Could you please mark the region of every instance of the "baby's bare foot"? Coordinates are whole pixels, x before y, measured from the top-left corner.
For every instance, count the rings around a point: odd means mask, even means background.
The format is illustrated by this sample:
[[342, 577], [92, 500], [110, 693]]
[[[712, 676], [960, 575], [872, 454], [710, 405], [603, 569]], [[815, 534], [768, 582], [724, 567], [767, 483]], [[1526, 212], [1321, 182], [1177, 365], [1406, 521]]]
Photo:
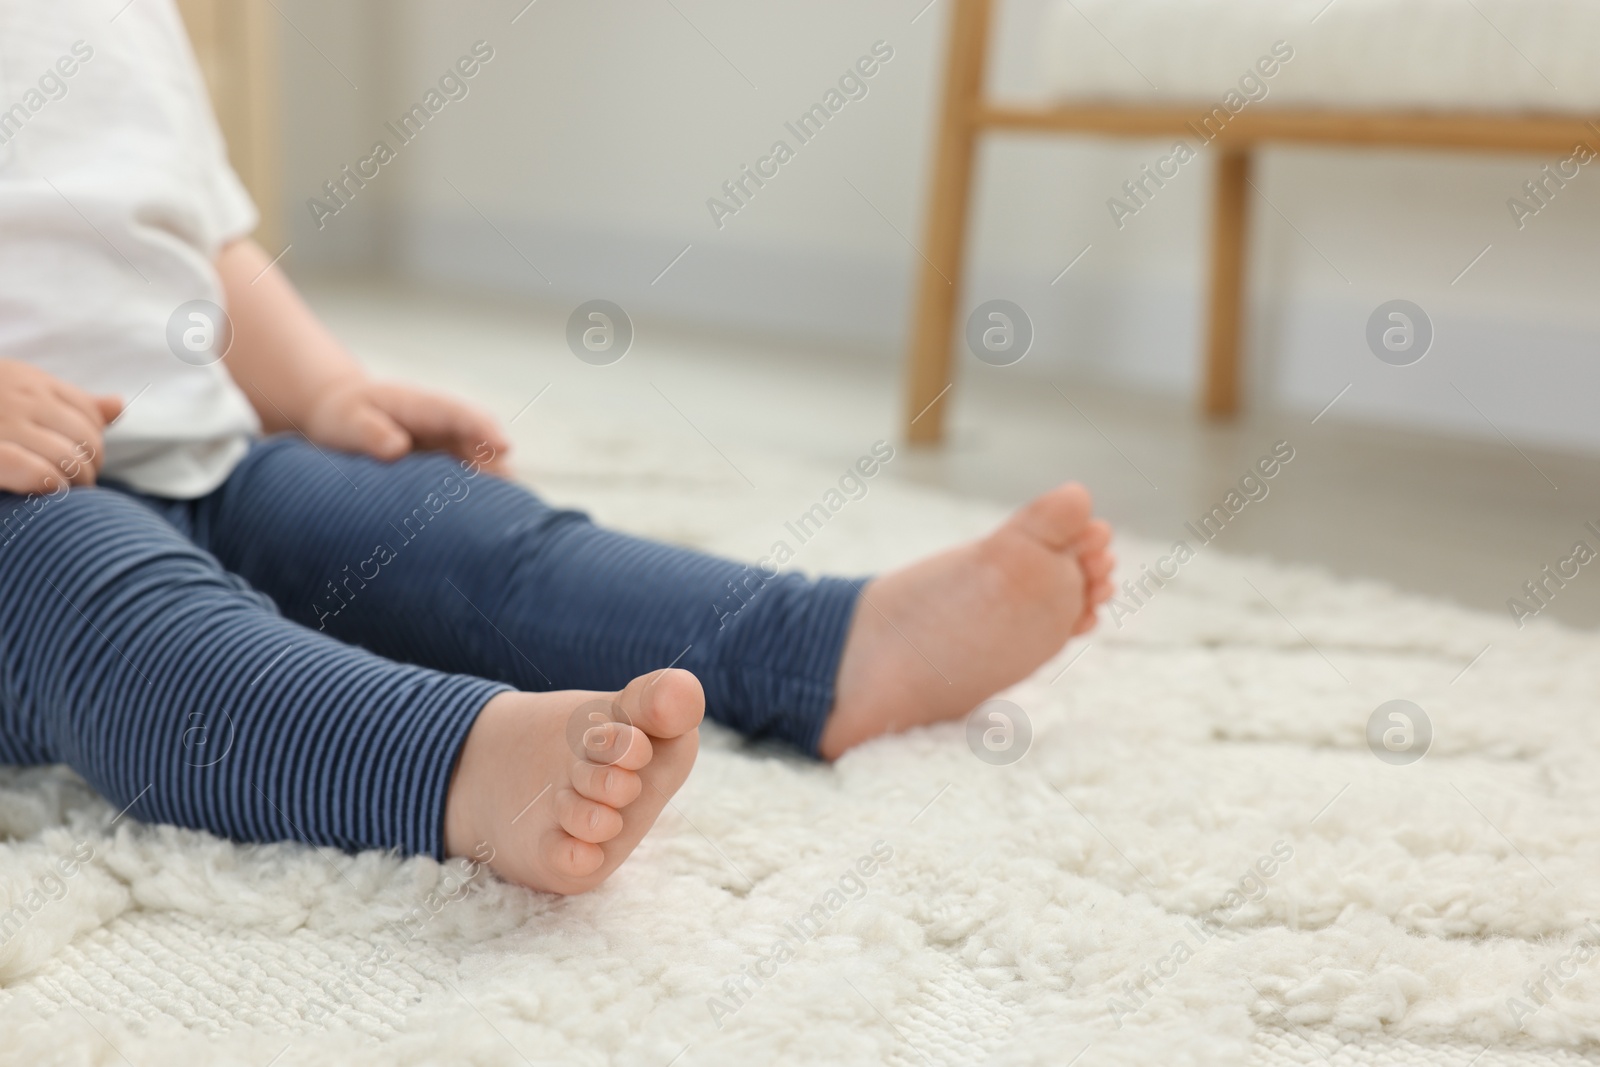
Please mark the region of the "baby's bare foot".
[[994, 693], [1026, 677], [1062, 648], [1069, 638], [1093, 628], [1096, 608], [1111, 595], [1110, 526], [1092, 518], [1092, 500], [1082, 485], [1065, 484], [1033, 500], [989, 536], [881, 576], [864, 587], [837, 674], [835, 703], [821, 737], [820, 753], [831, 760], [857, 744], [879, 735], [965, 714]]
[[467, 737], [450, 786], [445, 817], [446, 854], [484, 858], [500, 876], [535, 889], [570, 895], [594, 888], [625, 860], [687, 777], [696, 755], [705, 699], [699, 681], [686, 671], [669, 669], [636, 678], [618, 694], [582, 691], [500, 693], [486, 704]]

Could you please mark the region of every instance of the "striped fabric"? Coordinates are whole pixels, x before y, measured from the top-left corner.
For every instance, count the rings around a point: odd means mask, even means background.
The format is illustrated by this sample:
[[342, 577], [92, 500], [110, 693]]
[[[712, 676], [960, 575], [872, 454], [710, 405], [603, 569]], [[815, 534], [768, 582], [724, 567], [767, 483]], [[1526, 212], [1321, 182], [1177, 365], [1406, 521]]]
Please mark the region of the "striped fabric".
[[778, 737], [815, 752], [857, 592], [848, 580], [761, 575], [739, 564], [602, 530], [580, 513], [551, 508], [525, 489], [439, 455], [417, 455], [393, 464], [319, 450], [287, 435], [258, 443], [218, 491], [194, 501], [163, 500], [109, 487], [24, 498], [0, 493], [0, 763], [65, 762], [131, 815], [253, 841], [297, 840], [349, 849], [377, 847], [440, 856], [444, 802], [454, 759], [479, 709], [500, 690], [617, 689], [636, 675], [675, 663], [701, 678], [710, 716], [750, 736]]

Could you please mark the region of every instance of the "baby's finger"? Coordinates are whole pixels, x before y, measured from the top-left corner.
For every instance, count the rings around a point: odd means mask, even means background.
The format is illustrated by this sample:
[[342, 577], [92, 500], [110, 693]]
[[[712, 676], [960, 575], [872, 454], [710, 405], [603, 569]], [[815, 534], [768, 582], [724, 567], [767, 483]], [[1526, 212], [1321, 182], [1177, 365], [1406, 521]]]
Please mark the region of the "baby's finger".
[[102, 430], [99, 424], [88, 419], [77, 407], [64, 403], [44, 406], [33, 414], [34, 421], [41, 426], [60, 434], [72, 442], [74, 459], [98, 473], [102, 464]]
[[508, 469], [505, 457], [512, 447], [494, 417], [468, 405], [450, 402], [449, 415], [451, 420], [449, 450], [460, 459], [474, 461], [491, 473], [506, 474]]
[[484, 442], [469, 448], [462, 447], [452, 451], [459, 459], [476, 464], [481, 469], [501, 477], [510, 477], [512, 472], [504, 448], [495, 450]]
[[459, 459], [476, 464], [480, 468], [496, 475], [507, 476], [510, 472], [507, 456], [511, 448], [495, 418], [470, 406], [446, 400], [441, 414], [449, 421], [438, 445]]
[[510, 445], [494, 416], [452, 397], [420, 391], [406, 387], [385, 385], [375, 390], [374, 396], [391, 416], [414, 435], [423, 447], [445, 450], [493, 470], [502, 455], [510, 450]]
[[94, 485], [95, 480], [95, 468], [85, 461], [72, 440], [64, 435], [35, 423], [26, 423], [15, 427], [10, 432], [14, 441], [49, 463], [71, 484], [82, 486]]
[[76, 410], [93, 423], [103, 428], [109, 420], [104, 417], [101, 406], [94, 397], [70, 383], [57, 379], [52, 381], [52, 389], [56, 397]]
[[61, 474], [47, 460], [14, 441], [0, 441], [0, 490], [16, 493], [29, 494], [53, 493], [60, 489], [64, 480]]
[[363, 403], [355, 406], [349, 414], [344, 430], [355, 450], [385, 461], [397, 460], [410, 452], [413, 446], [412, 436], [393, 419], [373, 405]]

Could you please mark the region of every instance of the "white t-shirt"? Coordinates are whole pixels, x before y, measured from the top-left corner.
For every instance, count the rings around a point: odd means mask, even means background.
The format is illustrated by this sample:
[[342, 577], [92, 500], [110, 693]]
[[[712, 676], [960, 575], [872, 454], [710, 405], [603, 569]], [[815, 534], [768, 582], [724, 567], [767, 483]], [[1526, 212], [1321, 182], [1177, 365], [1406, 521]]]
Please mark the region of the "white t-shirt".
[[261, 428], [256, 414], [221, 364], [180, 360], [169, 343], [169, 319], [193, 299], [225, 303], [213, 263], [222, 245], [254, 230], [255, 208], [230, 166], [188, 38], [170, 0], [0, 0], [0, 358], [24, 361], [93, 393], [119, 395], [130, 406], [106, 434], [103, 475], [153, 494], [185, 499], [203, 495], [221, 484]]

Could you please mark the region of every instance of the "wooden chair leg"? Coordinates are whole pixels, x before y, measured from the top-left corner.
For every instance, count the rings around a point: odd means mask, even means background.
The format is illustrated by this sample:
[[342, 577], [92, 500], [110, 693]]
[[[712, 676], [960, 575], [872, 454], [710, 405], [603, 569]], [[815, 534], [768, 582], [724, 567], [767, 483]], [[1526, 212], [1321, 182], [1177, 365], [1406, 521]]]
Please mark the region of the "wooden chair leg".
[[1239, 407], [1240, 352], [1243, 323], [1243, 306], [1248, 212], [1246, 204], [1250, 158], [1248, 151], [1223, 149], [1218, 161], [1213, 202], [1206, 360], [1203, 411], [1214, 419], [1235, 416]]
[[923, 249], [907, 366], [906, 437], [912, 444], [936, 444], [943, 439], [945, 415], [953, 382], [952, 349], [962, 278], [969, 203], [977, 133], [975, 114], [983, 89], [991, 0], [957, 0], [949, 32], [944, 88], [925, 225]]

